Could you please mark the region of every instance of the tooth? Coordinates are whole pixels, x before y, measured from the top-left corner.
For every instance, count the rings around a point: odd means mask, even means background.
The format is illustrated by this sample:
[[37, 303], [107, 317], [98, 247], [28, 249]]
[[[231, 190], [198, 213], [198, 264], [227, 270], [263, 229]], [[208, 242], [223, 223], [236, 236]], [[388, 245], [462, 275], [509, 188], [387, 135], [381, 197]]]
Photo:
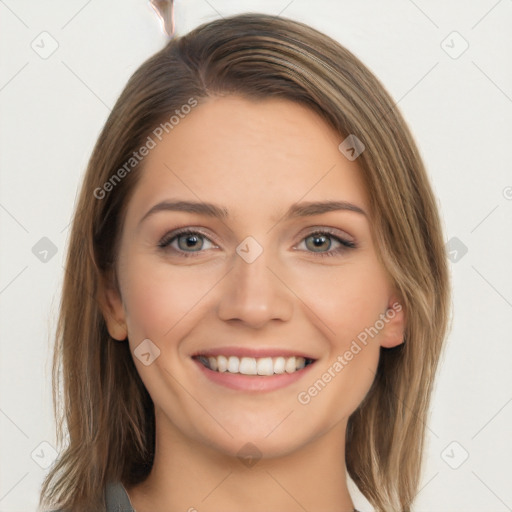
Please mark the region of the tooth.
[[274, 369], [273, 369], [275, 374], [283, 374], [285, 371], [285, 358], [283, 357], [278, 357], [274, 359]]
[[221, 355], [217, 357], [217, 371], [222, 372], [226, 372], [228, 367], [228, 362], [226, 357]]
[[214, 371], [222, 372], [238, 373], [248, 375], [253, 375], [270, 376], [274, 374], [292, 373], [305, 367], [306, 365], [306, 358], [297, 356], [287, 357], [280, 356], [278, 357], [267, 357], [259, 358], [245, 357], [239, 358], [235, 356], [224, 356], [220, 355], [215, 357], [200, 356], [200, 360], [207, 367]]
[[238, 357], [232, 356], [230, 356], [228, 360], [228, 364], [227, 368], [230, 373], [238, 373], [239, 371], [239, 365], [240, 361], [239, 361]]
[[272, 358], [270, 357], [265, 357], [267, 358], [262, 358], [257, 360], [257, 374], [260, 375], [273, 375], [274, 371], [273, 370], [273, 365]]
[[285, 369], [287, 373], [291, 373], [295, 372], [296, 368], [296, 363], [295, 356], [292, 356], [286, 360]]
[[239, 369], [239, 373], [249, 375], [257, 375], [257, 364], [256, 359], [247, 357], [243, 357], [240, 362]]

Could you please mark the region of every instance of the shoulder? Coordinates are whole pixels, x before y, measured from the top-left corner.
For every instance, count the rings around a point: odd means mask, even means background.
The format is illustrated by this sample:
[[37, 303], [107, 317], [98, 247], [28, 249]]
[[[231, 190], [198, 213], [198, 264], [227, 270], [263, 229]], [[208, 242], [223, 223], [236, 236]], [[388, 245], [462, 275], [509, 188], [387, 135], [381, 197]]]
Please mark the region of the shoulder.
[[135, 512], [132, 506], [127, 493], [124, 487], [120, 481], [114, 481], [116, 482], [111, 482], [106, 485], [105, 494], [107, 512]]
[[[120, 481], [106, 483], [105, 494], [106, 508], [107, 512], [135, 512], [130, 502], [129, 497], [124, 487]], [[49, 512], [70, 512], [63, 509], [59, 509], [57, 510], [47, 511]]]

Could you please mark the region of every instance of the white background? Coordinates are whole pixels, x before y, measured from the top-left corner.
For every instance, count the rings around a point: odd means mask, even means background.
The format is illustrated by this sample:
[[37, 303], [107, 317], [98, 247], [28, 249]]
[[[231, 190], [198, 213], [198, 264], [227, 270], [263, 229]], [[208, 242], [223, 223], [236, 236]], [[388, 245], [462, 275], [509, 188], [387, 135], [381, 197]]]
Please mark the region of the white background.
[[[425, 471], [414, 511], [504, 512], [512, 509], [512, 371], [512, 271], [512, 175], [510, 157], [512, 126], [512, 0], [449, 1], [403, 0], [374, 1], [294, 0], [290, 1], [178, 0], [176, 6], [176, 32], [181, 35], [203, 22], [239, 12], [255, 11], [278, 14], [305, 22], [327, 33], [351, 50], [377, 75], [396, 101], [411, 128], [428, 169], [444, 221], [446, 242], [455, 237], [469, 249], [450, 264], [453, 283], [453, 322], [436, 385], [428, 431]], [[46, 471], [34, 461], [51, 460], [51, 445], [55, 446], [50, 387], [51, 353], [70, 218], [76, 195], [93, 145], [118, 95], [135, 68], [167, 42], [155, 13], [144, 0], [0, 0], [0, 142], [1, 189], [0, 198], [0, 288], [1, 326], [0, 411], [1, 451], [0, 512], [24, 512], [36, 509], [40, 484]], [[31, 250], [42, 237], [48, 237], [58, 252], [44, 263]], [[44, 60], [30, 45], [51, 49], [52, 39], [59, 44], [55, 52]], [[372, 510], [356, 490], [352, 490], [355, 504], [363, 512]], [[470, 47], [457, 58], [452, 58], [465, 44], [453, 31], [457, 31]]]

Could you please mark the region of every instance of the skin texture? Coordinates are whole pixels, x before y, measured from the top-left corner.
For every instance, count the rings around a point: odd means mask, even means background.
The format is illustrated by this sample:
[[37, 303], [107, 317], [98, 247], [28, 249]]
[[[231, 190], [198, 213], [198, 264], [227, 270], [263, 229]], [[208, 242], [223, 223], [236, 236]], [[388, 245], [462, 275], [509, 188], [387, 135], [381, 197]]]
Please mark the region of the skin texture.
[[[142, 178], [128, 206], [117, 263], [121, 295], [112, 289], [105, 290], [103, 308], [110, 334], [119, 341], [128, 338], [132, 353], [144, 339], [151, 339], [161, 354], [147, 367], [134, 355], [135, 365], [154, 402], [156, 418], [156, 455], [152, 471], [146, 482], [127, 490], [137, 512], [172, 510], [225, 511], [351, 511], [354, 507], [346, 486], [345, 433], [348, 416], [358, 407], [374, 380], [380, 347], [393, 347], [403, 342], [404, 312], [399, 311], [354, 355], [306, 405], [298, 402], [298, 393], [306, 391], [348, 350], [358, 334], [373, 325], [399, 298], [378, 258], [370, 230], [371, 222], [367, 193], [357, 161], [349, 161], [337, 148], [343, 139], [316, 114], [305, 107], [284, 99], [251, 100], [236, 96], [215, 97], [196, 107], [145, 158]], [[289, 349], [308, 354], [317, 360], [304, 377], [280, 390], [254, 393], [229, 389], [206, 379], [191, 356], [198, 351], [228, 346]], [[139, 221], [153, 205], [168, 199], [212, 202], [224, 206], [231, 216], [222, 220], [194, 213], [163, 211]], [[357, 205], [368, 214], [342, 210], [284, 221], [282, 217], [293, 202], [341, 200]], [[187, 253], [186, 234], [163, 250], [157, 246], [164, 236], [180, 227], [194, 227], [205, 233]], [[248, 235], [254, 238], [264, 251], [249, 264], [235, 250]], [[244, 465], [236, 455], [247, 442], [256, 446], [261, 456], [253, 466]], [[336, 231], [315, 249], [311, 234], [323, 227]], [[358, 247], [334, 252], [340, 245], [335, 236], [353, 241]]]

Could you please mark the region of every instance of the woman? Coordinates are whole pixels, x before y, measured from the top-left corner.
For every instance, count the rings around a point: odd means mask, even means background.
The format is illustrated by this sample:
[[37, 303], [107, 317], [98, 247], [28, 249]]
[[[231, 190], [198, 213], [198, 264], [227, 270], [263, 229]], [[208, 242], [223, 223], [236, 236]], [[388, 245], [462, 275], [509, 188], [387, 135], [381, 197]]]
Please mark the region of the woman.
[[59, 424], [60, 443], [64, 417], [69, 431], [69, 444], [44, 482], [40, 502], [72, 512], [96, 510], [354, 511], [347, 487], [347, 472], [377, 511], [409, 511], [417, 491], [431, 390], [447, 326], [449, 288], [440, 222], [433, 193], [412, 136], [383, 86], [353, 54], [325, 35], [301, 23], [261, 14], [245, 14], [207, 23], [170, 43], [136, 70], [116, 104], [98, 140], [85, 177], [72, 228], [54, 361], [54, 393], [58, 391], [58, 368], [62, 364], [64, 416]]

